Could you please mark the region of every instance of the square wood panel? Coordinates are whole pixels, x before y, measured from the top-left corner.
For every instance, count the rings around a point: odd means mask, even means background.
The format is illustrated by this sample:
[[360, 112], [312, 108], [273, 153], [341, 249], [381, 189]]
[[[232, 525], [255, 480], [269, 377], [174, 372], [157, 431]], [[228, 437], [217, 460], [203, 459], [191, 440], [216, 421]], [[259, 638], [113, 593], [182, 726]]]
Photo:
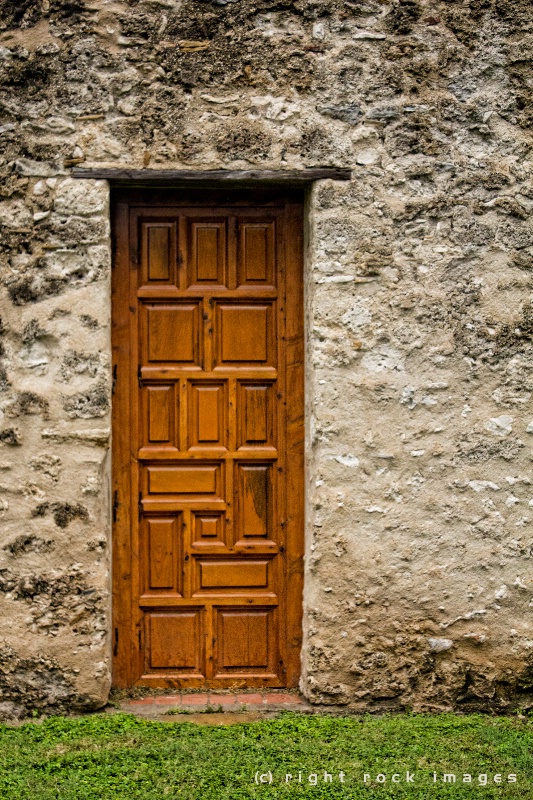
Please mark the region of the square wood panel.
[[216, 619], [215, 628], [217, 635], [217, 641], [215, 653], [215, 675], [246, 673], [262, 674], [275, 673], [277, 656], [274, 633], [274, 617], [276, 610], [272, 608], [249, 608], [228, 607], [215, 609]]
[[276, 366], [275, 327], [272, 303], [230, 303], [220, 302], [216, 304], [215, 325], [215, 352], [216, 366], [245, 365], [272, 367]]
[[143, 338], [145, 360], [149, 363], [165, 362], [183, 366], [200, 365], [200, 346], [201, 340], [199, 303], [182, 303], [148, 304], [144, 306], [145, 320], [145, 334]]
[[204, 637], [203, 632], [204, 626], [202, 609], [196, 608], [181, 608], [173, 610], [155, 610], [146, 615], [146, 634], [149, 644], [149, 661], [147, 665], [149, 670], [163, 670], [182, 673], [203, 674], [204, 670]]
[[225, 514], [203, 511], [195, 511], [192, 515], [192, 548], [214, 549], [226, 547], [229, 526], [226, 522]]

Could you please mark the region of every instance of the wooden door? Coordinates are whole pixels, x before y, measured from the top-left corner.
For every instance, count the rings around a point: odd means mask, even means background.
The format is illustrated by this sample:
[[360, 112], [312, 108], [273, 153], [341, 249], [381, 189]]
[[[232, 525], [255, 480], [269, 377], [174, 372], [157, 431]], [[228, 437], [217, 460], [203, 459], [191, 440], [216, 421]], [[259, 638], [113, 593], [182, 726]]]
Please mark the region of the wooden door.
[[301, 640], [303, 538], [303, 355], [302, 204], [300, 194], [278, 196], [277, 192], [147, 192], [119, 190], [114, 195], [113, 338], [114, 367], [113, 428], [113, 587], [114, 685], [164, 687], [297, 686]]

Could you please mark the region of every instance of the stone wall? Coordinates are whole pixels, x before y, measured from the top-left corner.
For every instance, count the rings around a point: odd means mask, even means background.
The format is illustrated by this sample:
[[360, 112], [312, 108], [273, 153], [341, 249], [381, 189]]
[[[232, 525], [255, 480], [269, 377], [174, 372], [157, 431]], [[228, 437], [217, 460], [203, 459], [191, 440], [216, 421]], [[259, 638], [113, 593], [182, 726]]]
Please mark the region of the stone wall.
[[529, 0], [385, 1], [373, 0], [146, 0], [142, 1], [0, 0], [1, 343], [0, 392], [0, 575], [1, 599], [0, 700], [5, 715], [35, 708], [94, 707], [105, 702], [109, 686], [109, 241], [107, 185], [71, 180], [71, 165], [167, 168], [297, 168], [332, 165], [353, 167], [351, 184], [316, 183], [308, 203], [308, 538], [302, 690], [313, 701], [370, 709], [508, 708], [531, 704], [533, 696], [531, 525], [533, 520], [532, 447], [533, 228], [532, 85], [533, 10]]
[[2, 619], [0, 649], [0, 714], [13, 715], [48, 707], [91, 707], [101, 705], [109, 688], [109, 558], [110, 550], [109, 495], [110, 249], [107, 186], [81, 186], [51, 164], [28, 160], [9, 166], [15, 190], [3, 205], [1, 333], [2, 377], [0, 404], [0, 512], [3, 521], [0, 543], [0, 612]]

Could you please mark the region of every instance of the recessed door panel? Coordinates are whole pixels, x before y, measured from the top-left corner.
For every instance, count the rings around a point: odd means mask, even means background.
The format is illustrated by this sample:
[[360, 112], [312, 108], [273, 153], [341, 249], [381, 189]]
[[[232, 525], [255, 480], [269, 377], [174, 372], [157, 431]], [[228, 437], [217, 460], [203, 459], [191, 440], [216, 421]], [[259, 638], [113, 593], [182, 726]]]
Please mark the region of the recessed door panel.
[[211, 513], [199, 511], [192, 514], [192, 547], [212, 552], [226, 547], [227, 543], [227, 533], [229, 533], [229, 526], [227, 518], [222, 514]]
[[276, 334], [272, 304], [262, 303], [251, 304], [237, 303], [233, 304], [219, 303], [216, 308], [215, 331], [215, 349], [216, 365], [222, 367], [252, 365], [258, 367], [276, 367], [276, 355], [275, 344]]
[[275, 673], [276, 651], [274, 609], [260, 609], [236, 608], [219, 608], [216, 613], [217, 621], [217, 647], [215, 653], [215, 666], [217, 674], [246, 674], [255, 673], [262, 674]]
[[142, 256], [141, 263], [144, 281], [148, 283], [155, 282], [169, 283], [173, 281], [176, 249], [176, 226], [174, 222], [155, 222], [144, 224], [142, 232]]
[[197, 591], [219, 590], [236, 590], [244, 592], [254, 589], [268, 589], [268, 561], [245, 559], [207, 560], [197, 559]]
[[144, 567], [144, 596], [163, 593], [181, 594], [182, 554], [181, 515], [170, 517], [146, 517], [141, 528], [142, 548]]
[[147, 433], [146, 439], [148, 444], [155, 445], [168, 444], [172, 443], [173, 438], [175, 417], [174, 410], [174, 387], [170, 385], [161, 386], [147, 386], [145, 390], [146, 401], [144, 411], [146, 413]]
[[237, 412], [238, 416], [238, 447], [263, 447], [275, 445], [275, 401], [273, 395], [274, 388], [272, 384], [241, 382], [238, 388]]
[[248, 464], [237, 464], [236, 469], [235, 496], [235, 502], [237, 521], [237, 534], [239, 539], [248, 539], [268, 536], [271, 517], [272, 495], [271, 465], [250, 463]]
[[265, 285], [273, 285], [275, 281], [275, 249], [274, 222], [259, 222], [243, 221], [239, 227], [239, 250], [238, 281], [240, 285], [256, 286]]
[[189, 437], [190, 447], [224, 447], [226, 443], [226, 428], [227, 406], [225, 387], [224, 383], [209, 383], [191, 382], [189, 398]]
[[199, 305], [195, 303], [150, 305], [145, 308], [147, 321], [144, 345], [147, 363], [166, 362], [177, 363], [182, 366], [199, 365], [200, 329], [199, 325], [200, 313]]
[[212, 464], [207, 465], [192, 463], [182, 463], [170, 465], [164, 463], [160, 465], [152, 465], [147, 468], [148, 484], [147, 488], [148, 494], [195, 495], [215, 495], [220, 487], [221, 481], [220, 474], [221, 466]]
[[180, 672], [196, 674], [201, 673], [203, 662], [203, 635], [202, 613], [200, 609], [184, 609], [169, 610], [150, 612], [146, 615], [148, 647], [148, 668], [152, 670], [164, 670], [171, 673]]
[[190, 263], [189, 272], [191, 285], [212, 284], [226, 284], [226, 273], [226, 220], [217, 221], [211, 220], [196, 221], [191, 219], [189, 226]]

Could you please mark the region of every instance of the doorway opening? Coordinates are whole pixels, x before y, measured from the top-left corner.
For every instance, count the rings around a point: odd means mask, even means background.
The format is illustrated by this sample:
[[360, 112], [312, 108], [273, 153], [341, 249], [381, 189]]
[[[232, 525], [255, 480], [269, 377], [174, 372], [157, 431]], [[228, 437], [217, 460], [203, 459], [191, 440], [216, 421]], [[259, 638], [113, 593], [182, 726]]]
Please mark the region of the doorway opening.
[[186, 190], [121, 188], [112, 191], [114, 257], [112, 294], [113, 406], [113, 684], [119, 687], [297, 687], [299, 679], [302, 619], [304, 524], [304, 405], [303, 192], [299, 190], [195, 188]]

